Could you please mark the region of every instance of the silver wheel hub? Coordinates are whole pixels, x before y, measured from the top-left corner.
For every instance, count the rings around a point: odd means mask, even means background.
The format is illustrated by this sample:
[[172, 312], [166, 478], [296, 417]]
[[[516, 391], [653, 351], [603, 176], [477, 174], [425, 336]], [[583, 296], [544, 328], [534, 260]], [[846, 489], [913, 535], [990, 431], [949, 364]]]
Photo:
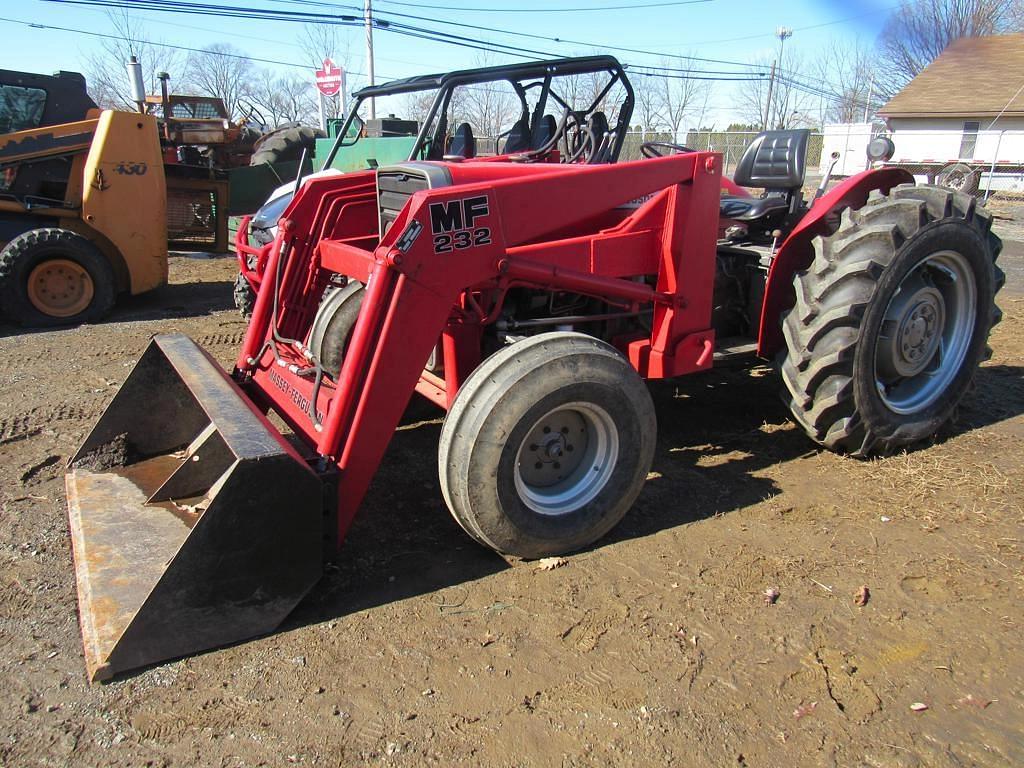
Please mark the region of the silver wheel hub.
[[560, 515], [573, 512], [592, 500], [605, 486], [614, 469], [618, 455], [618, 437], [614, 422], [606, 410], [594, 404], [578, 402], [560, 406], [546, 414], [534, 424], [519, 448], [515, 471], [515, 486], [522, 501], [535, 512], [548, 515]]
[[876, 386], [884, 403], [896, 413], [909, 414], [921, 411], [939, 398], [959, 371], [970, 345], [976, 312], [976, 290], [973, 270], [965, 257], [954, 251], [943, 251], [921, 260], [906, 276], [891, 299], [882, 323], [875, 351]]
[[929, 287], [917, 292], [902, 310], [902, 317], [898, 319], [898, 331], [892, 338], [891, 358], [893, 370], [899, 375], [905, 377], [916, 375], [922, 371], [934, 356], [941, 340], [941, 331], [945, 318], [945, 304], [941, 292]]

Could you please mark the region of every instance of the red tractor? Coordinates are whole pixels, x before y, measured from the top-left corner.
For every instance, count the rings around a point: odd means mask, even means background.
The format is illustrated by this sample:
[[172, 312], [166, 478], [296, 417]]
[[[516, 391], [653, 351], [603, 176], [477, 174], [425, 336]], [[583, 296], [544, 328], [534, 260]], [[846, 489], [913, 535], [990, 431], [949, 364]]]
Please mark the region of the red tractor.
[[[250, 326], [230, 376], [184, 335], [157, 336], [75, 457], [66, 480], [87, 663], [92, 678], [272, 631], [314, 584], [351, 524], [410, 397], [423, 397], [447, 410], [437, 455], [441, 487], [450, 510], [469, 537], [504, 554], [532, 558], [574, 551], [599, 539], [627, 513], [645, 482], [655, 451], [655, 411], [644, 381], [708, 371], [720, 357], [776, 360], [793, 415], [816, 442], [858, 456], [899, 449], [930, 437], [949, 419], [987, 353], [987, 334], [1000, 317], [992, 299], [1004, 280], [994, 263], [1001, 243], [990, 231], [991, 217], [968, 197], [943, 189], [916, 186], [901, 169], [869, 170], [806, 203], [802, 196], [806, 131], [765, 132], [738, 165], [736, 184], [764, 190], [762, 196], [722, 195], [721, 155], [662, 144], [645, 146], [646, 160], [609, 164], [589, 150], [563, 163], [571, 125], [591, 131], [593, 147], [620, 147], [632, 102], [630, 84], [614, 58], [592, 57], [500, 68], [531, 97], [524, 129], [535, 138], [549, 99], [564, 103], [558, 80], [598, 71], [623, 92], [616, 124], [564, 108], [548, 141], [491, 157], [473, 158], [427, 145], [425, 159], [306, 181], [284, 211], [274, 240], [260, 255], [265, 264]], [[420, 137], [436, 136], [459, 78], [437, 77], [441, 87]], [[281, 418], [297, 439], [286, 440], [266, 415]]]

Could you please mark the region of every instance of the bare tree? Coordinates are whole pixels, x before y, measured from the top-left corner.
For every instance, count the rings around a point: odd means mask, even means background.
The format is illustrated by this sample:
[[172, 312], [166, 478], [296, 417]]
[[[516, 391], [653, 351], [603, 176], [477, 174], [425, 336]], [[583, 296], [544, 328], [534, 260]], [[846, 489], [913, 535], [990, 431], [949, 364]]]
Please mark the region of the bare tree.
[[893, 94], [938, 56], [949, 44], [960, 38], [982, 36], [1024, 29], [1024, 9], [1020, 0], [903, 0], [902, 6], [891, 16], [880, 37], [880, 52], [892, 77], [880, 83], [885, 94]]
[[271, 69], [260, 69], [255, 77], [248, 98], [256, 108], [256, 118], [262, 118], [265, 128], [270, 129], [289, 122], [298, 122], [312, 125], [318, 122], [318, 114], [313, 89], [308, 78], [296, 73], [282, 75]]
[[427, 117], [437, 92], [429, 89], [428, 91], [413, 92], [403, 95], [401, 102], [401, 117], [408, 120], [414, 120], [421, 124], [425, 121]]
[[249, 98], [253, 87], [254, 68], [249, 60], [229, 44], [217, 43], [189, 56], [186, 77], [189, 86], [200, 93], [222, 99], [229, 115], [233, 117], [239, 116], [246, 111], [241, 102]]
[[141, 22], [126, 10], [110, 10], [107, 15], [114, 38], [101, 38], [97, 49], [87, 57], [85, 67], [89, 93], [100, 107], [120, 109], [135, 109], [126, 72], [126, 66], [130, 56], [135, 56], [141, 65], [147, 93], [159, 94], [159, 82], [156, 76], [158, 72], [181, 73], [185, 58], [180, 52], [153, 42], [146, 42], [147, 35]]
[[[770, 77], [759, 78], [743, 83], [737, 92], [737, 107], [745, 120], [751, 124], [762, 125], [767, 110], [768, 117], [767, 124], [769, 128], [782, 129], [789, 127], [796, 122], [804, 122], [799, 118], [815, 105], [815, 96], [804, 80], [806, 71], [802, 58], [788, 49], [777, 66], [774, 83], [770, 83]], [[771, 66], [771, 61], [762, 59], [753, 63], [755, 69], [765, 70]], [[769, 91], [771, 92], [771, 103], [768, 105]]]
[[521, 107], [518, 97], [508, 83], [494, 82], [463, 87], [464, 95], [461, 105], [461, 114], [473, 127], [479, 136], [493, 138], [508, 130], [521, 114]]
[[661, 131], [665, 129], [665, 123], [662, 115], [660, 101], [661, 85], [659, 76], [647, 75], [637, 72], [631, 77], [634, 93], [634, 114], [644, 132], [648, 133]]
[[832, 40], [815, 59], [815, 79], [824, 89], [834, 92], [834, 97], [821, 99], [817, 115], [820, 123], [833, 122], [843, 123], [860, 122], [873, 114], [873, 108], [879, 104], [879, 89], [876, 85], [875, 55], [872, 47], [859, 42], [844, 43]]
[[691, 60], [679, 59], [664, 59], [661, 64], [663, 68], [672, 70], [656, 80], [658, 84], [658, 100], [664, 125], [677, 136], [686, 129], [685, 122], [697, 115], [696, 124], [700, 123], [707, 105], [710, 94], [710, 81], [698, 79], [699, 75], [692, 72]]

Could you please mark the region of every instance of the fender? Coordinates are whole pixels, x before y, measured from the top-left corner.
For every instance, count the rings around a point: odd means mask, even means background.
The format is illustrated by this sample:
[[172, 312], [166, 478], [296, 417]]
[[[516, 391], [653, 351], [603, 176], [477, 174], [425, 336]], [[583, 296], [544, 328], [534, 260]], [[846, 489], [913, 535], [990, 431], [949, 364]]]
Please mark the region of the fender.
[[780, 321], [782, 313], [792, 307], [795, 302], [792, 285], [795, 273], [808, 267], [813, 259], [812, 240], [819, 235], [827, 234], [829, 215], [846, 208], [861, 208], [872, 190], [879, 190], [886, 193], [899, 184], [914, 183], [913, 175], [901, 168], [884, 168], [866, 170], [843, 181], [815, 202], [779, 248], [773, 261], [767, 279], [758, 335], [758, 355], [769, 359], [784, 345]]

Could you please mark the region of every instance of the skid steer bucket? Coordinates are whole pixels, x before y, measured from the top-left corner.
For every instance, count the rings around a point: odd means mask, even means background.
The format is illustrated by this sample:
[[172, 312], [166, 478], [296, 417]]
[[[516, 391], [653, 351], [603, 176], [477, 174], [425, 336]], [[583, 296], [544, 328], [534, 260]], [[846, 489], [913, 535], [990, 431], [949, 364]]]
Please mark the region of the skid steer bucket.
[[104, 680], [119, 672], [253, 637], [274, 630], [322, 575], [323, 500], [321, 480], [208, 354], [185, 335], [157, 335], [71, 462], [66, 478], [70, 524], [86, 663], [90, 680]]

